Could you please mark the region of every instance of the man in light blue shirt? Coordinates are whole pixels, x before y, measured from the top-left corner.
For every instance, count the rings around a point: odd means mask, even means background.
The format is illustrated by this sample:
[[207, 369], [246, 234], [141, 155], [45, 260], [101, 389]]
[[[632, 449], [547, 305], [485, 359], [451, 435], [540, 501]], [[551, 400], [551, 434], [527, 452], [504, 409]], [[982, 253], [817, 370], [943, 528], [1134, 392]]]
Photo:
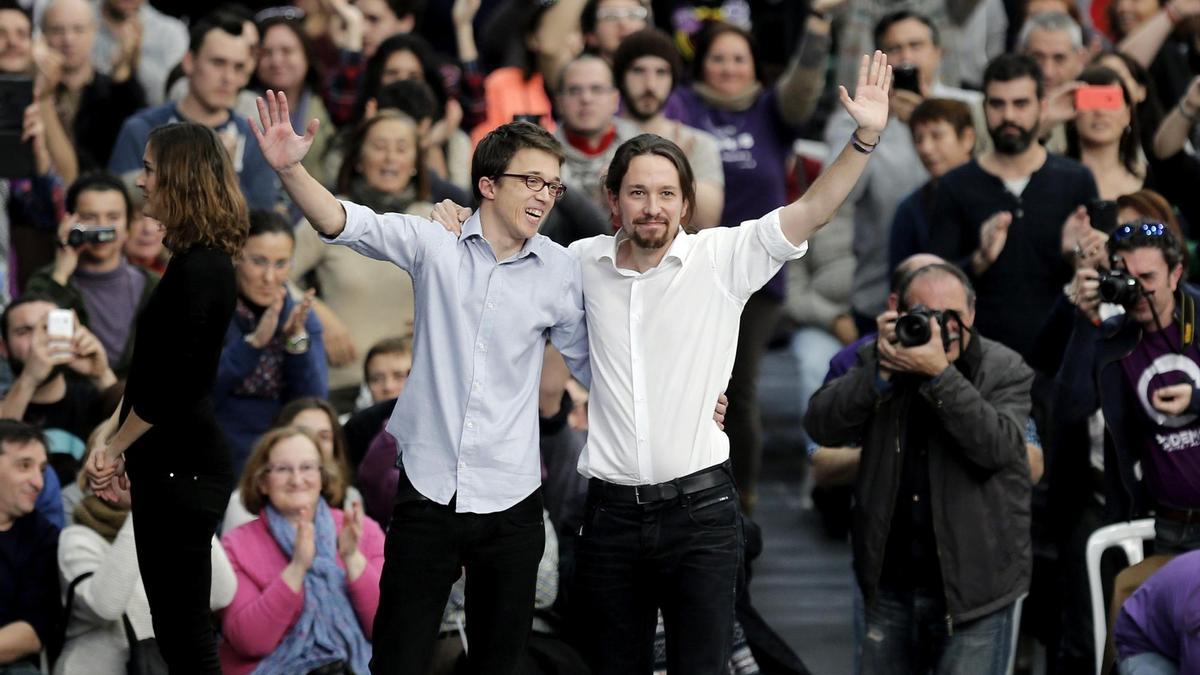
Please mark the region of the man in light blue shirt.
[[421, 217], [376, 213], [359, 205], [338, 200], [300, 165], [319, 124], [313, 119], [302, 138], [293, 131], [284, 95], [268, 91], [258, 104], [265, 131], [251, 124], [264, 156], [313, 227], [330, 243], [345, 245], [369, 257], [393, 262], [412, 275], [416, 301], [412, 374], [386, 428], [397, 438], [403, 469], [387, 541], [380, 600], [374, 628], [373, 673], [426, 673], [450, 587], [465, 567], [467, 575], [467, 628], [473, 672], [515, 673], [530, 629], [538, 563], [544, 547], [538, 435], [537, 392], [547, 337], [557, 347], [580, 380], [590, 382], [579, 262], [537, 230], [565, 189], [560, 180], [562, 146], [542, 128], [523, 122], [503, 125], [480, 142], [472, 160], [472, 176], [479, 209], [457, 236]]

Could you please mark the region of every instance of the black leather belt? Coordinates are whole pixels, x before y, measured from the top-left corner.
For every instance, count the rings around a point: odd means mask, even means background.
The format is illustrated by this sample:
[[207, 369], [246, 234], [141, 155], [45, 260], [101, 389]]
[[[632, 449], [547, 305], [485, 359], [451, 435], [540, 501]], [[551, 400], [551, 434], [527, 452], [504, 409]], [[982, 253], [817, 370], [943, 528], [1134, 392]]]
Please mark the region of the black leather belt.
[[663, 483], [644, 485], [619, 485], [596, 478], [590, 478], [589, 489], [597, 491], [603, 501], [643, 504], [655, 503], [674, 499], [682, 495], [691, 494], [732, 482], [728, 461], [721, 464]]

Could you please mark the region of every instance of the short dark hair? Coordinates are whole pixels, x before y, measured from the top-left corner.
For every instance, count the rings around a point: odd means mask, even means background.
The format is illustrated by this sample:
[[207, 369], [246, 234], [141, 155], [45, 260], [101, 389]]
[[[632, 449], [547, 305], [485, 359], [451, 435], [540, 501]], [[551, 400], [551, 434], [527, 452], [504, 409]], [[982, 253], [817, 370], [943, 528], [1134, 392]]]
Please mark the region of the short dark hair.
[[282, 215], [272, 210], [254, 209], [249, 212], [249, 227], [246, 238], [269, 234], [283, 234], [294, 241], [295, 235], [292, 227]]
[[22, 305], [38, 302], [44, 302], [49, 303], [62, 309], [62, 305], [53, 297], [47, 293], [35, 292], [30, 292], [24, 294], [13, 300], [8, 304], [0, 315], [0, 334], [6, 343], [9, 341], [9, 320], [11, 312]]
[[363, 372], [364, 382], [367, 378], [367, 368], [372, 359], [378, 356], [392, 354], [412, 355], [412, 338], [407, 336], [397, 336], [382, 339], [370, 347], [363, 361]]
[[915, 20], [923, 24], [930, 30], [932, 43], [936, 46], [940, 46], [940, 35], [938, 29], [929, 17], [911, 10], [903, 9], [886, 14], [876, 23], [873, 36], [875, 47], [882, 50], [882, 41], [883, 37], [891, 27], [902, 21], [909, 20]]
[[23, 446], [33, 442], [39, 443], [44, 449], [49, 448], [42, 431], [39, 427], [14, 419], [0, 419], [0, 454], [4, 453], [6, 444], [11, 444], [19, 446]]
[[79, 196], [85, 192], [103, 192], [114, 191], [119, 193], [123, 199], [126, 209], [127, 225], [131, 224], [133, 217], [134, 206], [130, 195], [123, 181], [110, 173], [103, 171], [97, 171], [82, 175], [73, 182], [67, 192], [65, 200], [66, 209], [68, 213], [75, 213]]
[[483, 198], [479, 186], [480, 179], [485, 177], [494, 178], [505, 172], [516, 153], [524, 149], [533, 149], [545, 152], [553, 156], [561, 163], [564, 159], [564, 151], [559, 141], [543, 128], [526, 121], [517, 121], [502, 125], [487, 134], [480, 142], [474, 151], [471, 168], [472, 190], [477, 203], [482, 203]]
[[681, 223], [688, 232], [694, 231], [688, 227], [695, 210], [695, 183], [694, 174], [686, 155], [674, 142], [653, 134], [641, 134], [625, 142], [617, 149], [605, 178], [605, 186], [610, 194], [617, 195], [633, 158], [645, 155], [653, 155], [665, 158], [673, 164], [678, 174], [687, 211]]
[[407, 16], [413, 16], [415, 20], [419, 20], [425, 8], [425, 0], [385, 0], [389, 9], [398, 19], [402, 19]]
[[673, 84], [680, 82], [682, 77], [682, 60], [678, 51], [667, 34], [656, 28], [647, 28], [631, 34], [623, 39], [613, 56], [612, 66], [614, 81], [624, 99], [628, 100], [624, 88], [624, 77], [634, 61], [647, 56], [653, 56], [665, 59], [671, 68]]
[[194, 55], [199, 53], [208, 34], [216, 29], [234, 36], [242, 36], [245, 21], [239, 16], [226, 10], [217, 10], [206, 15], [195, 23], [189, 30], [189, 51]]
[[975, 289], [962, 269], [955, 265], [948, 263], [932, 263], [913, 270], [906, 275], [900, 286], [898, 293], [899, 305], [903, 308], [908, 309], [907, 295], [912, 285], [918, 278], [932, 273], [946, 275], [954, 278], [964, 287], [968, 308], [974, 307], [976, 298]]
[[435, 95], [429, 85], [422, 81], [416, 80], [401, 80], [387, 85], [380, 89], [375, 98], [378, 112], [389, 109], [397, 110], [407, 115], [419, 123], [426, 119], [437, 119], [441, 115]]
[[[1164, 224], [1163, 233], [1158, 236], [1149, 236], [1137, 231], [1127, 236], [1120, 238], [1110, 236], [1107, 242], [1107, 248], [1110, 254], [1133, 251], [1142, 248], [1154, 248], [1160, 250], [1169, 270], [1173, 270], [1176, 266], [1183, 265], [1184, 255], [1181, 244], [1172, 229]], [[1147, 221], [1141, 220], [1133, 224], [1140, 224]]]
[[25, 8], [15, 0], [0, 0], [0, 11], [16, 11], [25, 16], [30, 23], [30, 27], [32, 31], [33, 24], [32, 15], [30, 11]]
[[696, 82], [703, 82], [704, 62], [715, 41], [721, 36], [730, 33], [735, 34], [743, 38], [749, 46], [754, 67], [755, 78], [760, 81], [764, 73], [757, 43], [752, 33], [740, 27], [725, 22], [712, 22], [695, 38], [695, 54], [692, 64], [692, 79]]
[[1036, 97], [1040, 100], [1044, 98], [1044, 82], [1040, 68], [1033, 58], [1024, 54], [1004, 53], [997, 56], [988, 63], [983, 74], [983, 88], [985, 95], [989, 84], [993, 82], [1008, 82], [1028, 77], [1034, 81], [1036, 89]]
[[951, 99], [926, 98], [912, 111], [908, 127], [914, 130], [918, 125], [942, 121], [949, 123], [954, 128], [956, 135], [961, 136], [966, 129], [973, 128], [973, 120], [970, 107], [965, 102]]

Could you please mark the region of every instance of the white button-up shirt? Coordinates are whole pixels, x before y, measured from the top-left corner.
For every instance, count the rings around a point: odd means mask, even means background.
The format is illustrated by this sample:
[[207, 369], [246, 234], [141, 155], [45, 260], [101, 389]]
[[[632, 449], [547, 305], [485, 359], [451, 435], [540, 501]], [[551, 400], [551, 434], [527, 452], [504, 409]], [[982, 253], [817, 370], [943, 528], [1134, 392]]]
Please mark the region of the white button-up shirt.
[[643, 273], [616, 267], [617, 249], [623, 238], [605, 235], [575, 242], [568, 249], [581, 260], [593, 382], [589, 398], [589, 438], [578, 465], [581, 474], [619, 484], [631, 485], [660, 483], [719, 464], [729, 457], [729, 440], [712, 419], [718, 395], [726, 389], [733, 365], [742, 309], [751, 295], [770, 279], [787, 260], [801, 257], [807, 251], [807, 242], [795, 247], [783, 236], [777, 210], [734, 228], [717, 227], [692, 235], [679, 231], [659, 265]]
[[386, 429], [396, 438], [405, 470], [414, 487], [427, 498], [445, 505], [457, 493], [456, 512], [490, 513], [509, 508], [539, 488], [541, 478], [537, 402], [546, 337], [560, 350], [577, 378], [589, 382], [579, 262], [564, 249], [540, 234], [530, 239], [519, 253], [499, 263], [482, 233], [478, 213], [467, 220], [459, 238], [427, 219], [391, 213], [380, 215], [363, 206], [343, 201], [347, 221], [342, 233], [331, 241], [376, 259], [390, 261], [411, 273], [415, 297], [414, 350], [411, 374]]

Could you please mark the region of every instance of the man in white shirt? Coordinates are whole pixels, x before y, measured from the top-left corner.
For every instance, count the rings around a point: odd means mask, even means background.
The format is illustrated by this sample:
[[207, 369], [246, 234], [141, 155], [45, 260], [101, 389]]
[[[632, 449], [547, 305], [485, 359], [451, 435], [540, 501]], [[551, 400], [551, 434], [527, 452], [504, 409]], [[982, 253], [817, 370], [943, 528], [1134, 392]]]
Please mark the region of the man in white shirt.
[[593, 383], [589, 400], [589, 439], [578, 468], [589, 480], [588, 506], [577, 550], [576, 595], [587, 657], [596, 675], [651, 673], [656, 610], [661, 608], [666, 625], [668, 671], [682, 673], [724, 673], [731, 645], [736, 578], [741, 560], [741, 522], [728, 462], [729, 441], [712, 420], [712, 401], [726, 386], [732, 369], [742, 308], [752, 293], [768, 281], [786, 261], [804, 255], [807, 239], [831, 218], [861, 174], [887, 120], [890, 71], [882, 51], [862, 59], [854, 100], [841, 88], [842, 103], [858, 125], [848, 145], [800, 200], [740, 226], [684, 233], [695, 205], [695, 183], [687, 157], [673, 142], [648, 134], [628, 141], [617, 151], [606, 179], [612, 213], [621, 226], [619, 234], [578, 241], [569, 248], [581, 261]]

